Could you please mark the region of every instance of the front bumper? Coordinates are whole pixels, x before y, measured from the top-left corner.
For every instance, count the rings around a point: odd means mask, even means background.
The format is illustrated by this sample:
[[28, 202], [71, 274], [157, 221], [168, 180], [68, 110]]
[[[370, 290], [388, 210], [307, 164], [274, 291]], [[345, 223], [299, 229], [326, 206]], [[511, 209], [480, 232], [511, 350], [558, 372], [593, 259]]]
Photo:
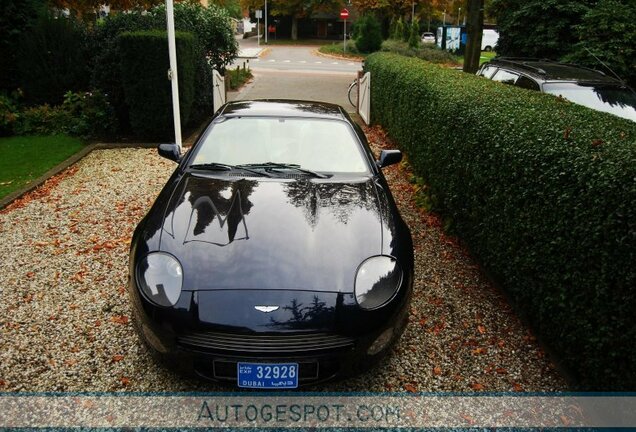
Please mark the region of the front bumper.
[[[371, 368], [387, 353], [402, 333], [407, 321], [408, 307], [398, 308], [395, 314], [381, 326], [361, 335], [345, 335], [334, 332], [314, 331], [288, 332], [240, 332], [215, 329], [177, 329], [151, 318], [145, 311], [141, 303], [135, 301], [135, 318], [140, 335], [150, 347], [171, 365], [188, 374], [193, 374], [203, 379], [230, 385], [237, 385], [237, 362], [266, 363], [299, 363], [299, 386], [305, 386], [355, 375]], [[388, 329], [392, 329], [391, 336], [377, 353], [369, 354], [370, 347]]]

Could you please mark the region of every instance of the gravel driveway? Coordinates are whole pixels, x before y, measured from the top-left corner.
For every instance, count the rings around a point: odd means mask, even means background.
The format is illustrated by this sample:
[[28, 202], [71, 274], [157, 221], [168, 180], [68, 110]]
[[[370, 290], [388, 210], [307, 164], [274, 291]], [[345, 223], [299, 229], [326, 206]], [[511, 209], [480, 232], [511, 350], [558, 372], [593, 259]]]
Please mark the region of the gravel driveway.
[[[214, 385], [182, 378], [155, 364], [138, 339], [129, 318], [131, 313], [126, 290], [128, 246], [133, 229], [144, 214], [175, 166], [147, 149], [96, 150], [68, 170], [0, 212], [0, 391], [213, 391], [222, 389]], [[402, 213], [413, 233], [416, 255], [416, 284], [409, 325], [394, 354], [378, 368], [355, 379], [312, 388], [317, 391], [539, 391], [565, 390], [566, 386], [529, 331], [513, 313], [501, 293], [482, 276], [477, 265], [453, 240], [444, 235], [435, 216], [418, 209], [413, 202], [414, 187], [408, 182], [409, 174], [403, 166], [388, 168], [386, 174]], [[375, 142], [385, 141], [380, 130], [367, 131]]]

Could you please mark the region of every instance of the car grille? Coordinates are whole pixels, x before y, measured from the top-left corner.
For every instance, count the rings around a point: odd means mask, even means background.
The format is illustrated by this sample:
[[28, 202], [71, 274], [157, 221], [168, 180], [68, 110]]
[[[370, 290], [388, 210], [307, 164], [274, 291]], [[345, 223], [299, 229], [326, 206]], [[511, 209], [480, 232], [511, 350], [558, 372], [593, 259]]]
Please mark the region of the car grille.
[[297, 353], [298, 354], [308, 353], [312, 354], [323, 351], [344, 350], [354, 347], [354, 340], [344, 336], [322, 333], [287, 335], [258, 335], [211, 332], [200, 332], [178, 337], [178, 344], [186, 348], [199, 349], [220, 353], [244, 353], [265, 355], [269, 354], [274, 355]]

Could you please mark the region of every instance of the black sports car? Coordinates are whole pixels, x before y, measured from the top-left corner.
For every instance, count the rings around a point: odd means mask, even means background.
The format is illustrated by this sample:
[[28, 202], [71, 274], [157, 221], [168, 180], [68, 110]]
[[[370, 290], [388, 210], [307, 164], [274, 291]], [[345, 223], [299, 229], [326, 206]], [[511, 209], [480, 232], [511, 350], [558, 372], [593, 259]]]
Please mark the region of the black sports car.
[[140, 334], [156, 354], [205, 378], [251, 388], [292, 388], [364, 370], [380, 358], [400, 336], [406, 323], [413, 278], [413, 251], [410, 231], [400, 216], [380, 168], [401, 161], [400, 151], [384, 150], [376, 163], [363, 133], [342, 108], [336, 105], [299, 101], [265, 100], [235, 102], [224, 105], [189, 151], [182, 157], [176, 144], [160, 144], [159, 154], [180, 163], [154, 204], [136, 229], [131, 246], [129, 289]]

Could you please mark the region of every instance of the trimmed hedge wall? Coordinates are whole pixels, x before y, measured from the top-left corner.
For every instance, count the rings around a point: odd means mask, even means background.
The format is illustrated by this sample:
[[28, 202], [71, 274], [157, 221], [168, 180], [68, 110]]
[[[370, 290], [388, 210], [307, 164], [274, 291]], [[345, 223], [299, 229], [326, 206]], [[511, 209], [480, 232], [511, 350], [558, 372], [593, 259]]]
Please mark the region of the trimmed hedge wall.
[[432, 204], [450, 220], [452, 229], [463, 238], [478, 258], [510, 295], [519, 310], [529, 318], [544, 340], [557, 353], [584, 390], [634, 390], [636, 386], [636, 123], [570, 103], [553, 96], [516, 88], [414, 59], [386, 53], [375, 53], [364, 62], [372, 75], [371, 97], [373, 121], [382, 125], [407, 153], [416, 173], [424, 178], [430, 189]]
[[[169, 66], [168, 44], [166, 31], [149, 31], [127, 32], [120, 34], [118, 38], [121, 55], [121, 73], [126, 103], [129, 109], [129, 116], [134, 135], [146, 139], [174, 140], [174, 131], [172, 107], [171, 85], [167, 77]], [[186, 125], [189, 119], [194, 97], [195, 60], [194, 55], [194, 37], [191, 33], [177, 32], [175, 37], [177, 50], [181, 124]]]

